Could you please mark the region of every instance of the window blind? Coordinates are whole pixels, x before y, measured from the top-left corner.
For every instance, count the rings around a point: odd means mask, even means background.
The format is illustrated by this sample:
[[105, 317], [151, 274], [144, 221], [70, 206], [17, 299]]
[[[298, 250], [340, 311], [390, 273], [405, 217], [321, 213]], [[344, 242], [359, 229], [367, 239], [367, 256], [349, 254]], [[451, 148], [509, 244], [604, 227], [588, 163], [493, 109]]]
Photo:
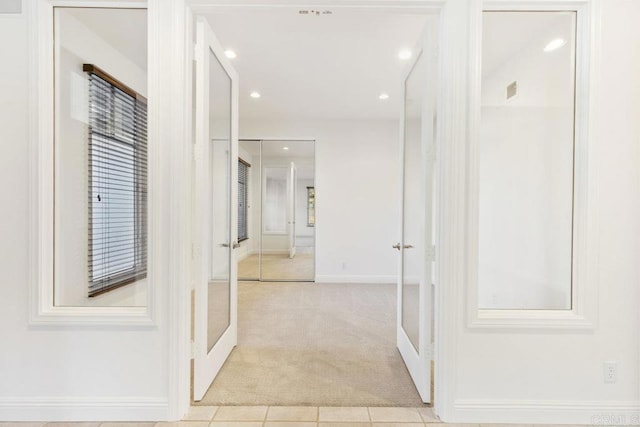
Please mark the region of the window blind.
[[238, 165], [238, 241], [240, 241], [248, 239], [248, 176], [250, 164], [239, 158]]
[[147, 112], [146, 99], [94, 66], [85, 63], [84, 70], [89, 74], [89, 135], [88, 139], [89, 219], [88, 265], [89, 269], [89, 297], [94, 296], [146, 277], [147, 261]]

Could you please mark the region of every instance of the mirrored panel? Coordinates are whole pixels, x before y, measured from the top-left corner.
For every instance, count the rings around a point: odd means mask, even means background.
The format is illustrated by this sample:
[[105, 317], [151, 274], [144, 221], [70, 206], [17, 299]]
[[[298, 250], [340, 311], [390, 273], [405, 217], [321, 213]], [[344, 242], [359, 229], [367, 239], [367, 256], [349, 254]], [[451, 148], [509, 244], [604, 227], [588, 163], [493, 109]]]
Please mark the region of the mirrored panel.
[[208, 239], [209, 243], [208, 254], [209, 268], [207, 336], [208, 350], [211, 350], [230, 325], [230, 292], [231, 210], [230, 192], [231, 188], [231, 92], [232, 84], [231, 79], [214, 54], [210, 51], [209, 88], [209, 116], [210, 142], [208, 150], [209, 170], [209, 216]]
[[237, 250], [238, 264], [238, 280], [260, 280], [260, 260], [261, 254], [260, 250], [261, 228], [261, 197], [262, 193], [261, 178], [261, 140], [239, 140], [238, 177], [238, 239], [240, 246]]
[[[272, 281], [313, 281], [315, 276], [315, 150], [313, 141], [262, 141], [262, 208], [261, 279]], [[312, 198], [311, 212], [309, 202], [310, 194]]]
[[425, 171], [423, 135], [423, 115], [426, 110], [423, 105], [425, 99], [427, 87], [426, 80], [428, 70], [425, 56], [421, 55], [414, 65], [405, 83], [405, 123], [403, 193], [403, 240], [404, 246], [402, 272], [402, 327], [417, 352], [419, 348], [419, 318], [420, 284], [423, 279], [424, 262], [425, 208]]
[[145, 306], [147, 301], [147, 15], [146, 9], [55, 7], [54, 12], [54, 90], [55, 94], [54, 105], [54, 305], [59, 306]]
[[576, 16], [574, 12], [525, 12], [484, 12], [482, 66], [482, 103], [479, 148], [479, 208], [478, 285], [479, 309], [571, 309], [574, 157], [574, 123], [576, 60]]

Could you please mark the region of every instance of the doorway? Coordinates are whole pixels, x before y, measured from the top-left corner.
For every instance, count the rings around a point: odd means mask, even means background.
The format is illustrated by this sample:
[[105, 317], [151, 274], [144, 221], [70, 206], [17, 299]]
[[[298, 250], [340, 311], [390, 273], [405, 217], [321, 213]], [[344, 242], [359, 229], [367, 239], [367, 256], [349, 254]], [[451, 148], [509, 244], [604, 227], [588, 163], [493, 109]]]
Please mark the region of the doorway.
[[315, 140], [292, 140], [270, 139], [253, 140], [239, 139], [238, 181], [238, 280], [245, 281], [313, 282], [315, 278], [315, 192]]
[[[336, 274], [324, 276], [327, 283], [311, 287], [319, 295], [311, 296], [297, 291], [296, 284], [279, 284], [278, 288], [269, 288], [262, 282], [245, 285], [235, 283], [238, 299], [235, 323], [237, 348], [227, 360], [227, 366], [231, 365], [235, 357], [242, 359], [242, 334], [237, 335], [237, 330], [243, 330], [242, 294], [250, 295], [249, 300], [262, 294], [264, 306], [283, 310], [283, 316], [266, 331], [252, 333], [254, 338], [278, 337], [285, 340], [292, 340], [298, 334], [302, 339], [310, 337], [322, 344], [343, 334], [341, 344], [332, 350], [335, 357], [353, 361], [352, 368], [337, 372], [348, 373], [354, 371], [357, 363], [367, 363], [366, 355], [375, 354], [385, 340], [397, 357], [399, 369], [391, 369], [395, 376], [404, 371], [417, 402], [431, 402], [431, 362], [433, 353], [431, 335], [433, 307], [433, 205], [433, 163], [416, 161], [423, 158], [429, 160], [435, 149], [435, 91], [433, 86], [437, 80], [436, 66], [430, 62], [437, 60], [435, 52], [438, 16], [426, 14], [416, 29], [412, 43], [419, 42], [407, 55], [401, 50], [400, 60], [405, 61], [393, 78], [395, 84], [402, 87], [402, 91], [375, 94], [375, 105], [368, 100], [360, 101], [362, 94], [352, 94], [323, 102], [320, 108], [330, 107], [326, 110], [314, 112], [319, 118], [292, 121], [290, 114], [304, 113], [290, 111], [278, 119], [255, 119], [250, 112], [263, 111], [249, 101], [267, 97], [254, 90], [236, 88], [236, 96], [246, 95], [236, 116], [244, 117], [242, 127], [245, 133], [276, 134], [286, 136], [303, 133], [318, 135], [317, 143], [322, 149], [326, 168], [321, 176], [337, 189], [358, 187], [358, 191], [348, 193], [346, 198], [333, 199], [333, 206], [342, 219], [341, 224], [334, 223], [333, 236], [337, 241], [336, 245], [324, 247], [316, 246], [318, 257], [325, 257], [330, 268], [346, 270], [359, 268], [366, 272], [375, 270], [380, 265], [392, 265], [391, 274], [385, 276]], [[295, 183], [296, 164], [270, 169], [261, 165], [261, 189], [265, 192], [266, 176], [279, 185], [280, 190], [273, 205], [281, 208], [292, 203], [291, 197], [282, 197], [283, 189]], [[391, 314], [391, 320], [383, 324], [394, 327], [364, 354], [347, 350], [343, 343], [359, 345], [371, 334], [353, 326], [374, 324], [373, 320], [386, 319], [379, 313]], [[212, 31], [209, 25], [221, 30], [222, 42], [215, 41], [216, 54], [233, 58], [224, 51], [234, 37], [224, 35], [224, 28], [239, 28], [228, 13], [220, 18], [210, 11], [198, 22]], [[292, 102], [302, 110], [313, 111], [315, 102], [294, 102], [310, 87], [318, 86], [317, 81], [306, 76], [306, 80], [276, 96]], [[383, 201], [382, 205], [371, 204], [381, 194], [386, 197], [387, 189], [373, 184], [379, 177], [393, 182], [396, 189], [399, 176], [402, 183], [402, 192]], [[382, 235], [382, 228], [391, 227], [396, 237], [381, 246], [374, 247], [363, 244], [363, 239], [353, 237], [359, 233], [365, 238], [369, 235]], [[393, 221], [383, 222], [377, 221], [377, 213], [384, 209], [384, 202], [397, 208], [403, 213]], [[327, 401], [307, 403], [320, 406], [325, 404], [338, 406], [342, 404], [404, 406], [395, 402], [378, 402], [369, 396], [370, 400], [356, 403], [346, 401], [334, 402]], [[296, 235], [289, 232], [286, 240], [289, 259], [295, 258], [298, 251]], [[273, 313], [261, 313], [248, 309], [247, 318], [258, 315], [257, 321], [264, 326], [274, 319]], [[366, 296], [386, 287], [391, 291], [381, 300], [396, 308], [391, 310], [382, 303]], [[286, 215], [279, 214], [272, 218], [280, 218], [278, 230], [283, 236], [296, 222], [282, 220]], [[330, 327], [331, 320], [340, 319], [340, 314], [356, 315], [356, 325], [344, 320], [340, 326]], [[326, 363], [315, 368], [316, 382], [321, 382], [319, 378], [331, 371], [331, 364]], [[395, 365], [387, 360], [372, 370], [372, 378]], [[351, 84], [357, 89], [366, 86], [367, 71], [359, 69], [357, 77], [362, 81]], [[379, 128], [381, 119], [390, 125], [383, 132], [394, 135], [386, 138], [370, 130]], [[394, 155], [381, 156], [381, 162], [371, 161], [377, 150], [388, 150], [393, 147]], [[247, 375], [248, 370], [239, 369], [230, 379], [235, 380], [241, 375], [254, 379], [266, 378], [260, 375]], [[359, 143], [364, 150], [351, 157], [344, 154], [346, 150]], [[224, 370], [219, 370], [210, 379], [214, 386], [226, 376]], [[259, 75], [269, 75], [268, 63], [262, 67], [251, 67]], [[263, 9], [256, 23], [256, 32], [261, 33], [258, 23], [269, 20]], [[331, 138], [348, 140], [345, 145], [332, 147]], [[287, 310], [302, 309], [302, 317], [287, 316]], [[363, 253], [371, 259], [361, 263], [350, 261]], [[297, 34], [286, 29], [286, 25], [270, 25], [286, 34]], [[260, 231], [271, 230], [276, 221], [265, 227], [266, 221], [262, 217]], [[325, 301], [338, 310], [338, 314], [322, 309]], [[316, 48], [331, 43], [321, 37], [315, 41]], [[283, 295], [284, 289], [291, 289], [294, 297], [287, 300]], [[304, 314], [315, 314], [316, 309], [326, 317], [319, 319]], [[398, 126], [401, 130], [400, 149], [402, 156], [398, 156]], [[242, 241], [231, 239], [234, 249], [241, 247]], [[390, 35], [376, 27], [373, 31], [381, 33], [386, 40]], [[330, 73], [331, 67], [316, 63], [326, 73]], [[283, 114], [272, 107], [265, 109], [271, 114]], [[348, 231], [341, 234], [335, 231], [346, 224]], [[232, 251], [232, 265], [238, 257], [239, 251]], [[303, 341], [301, 351], [307, 351], [311, 346]], [[335, 78], [326, 75], [328, 81], [340, 81], [340, 74]], [[323, 29], [317, 22], [304, 26]], [[430, 31], [424, 32], [425, 22], [431, 22]], [[376, 376], [383, 389], [385, 385], [381, 375]], [[249, 54], [253, 48], [246, 46], [241, 49]], [[345, 375], [337, 375], [337, 381], [345, 381]], [[317, 327], [320, 335], [308, 334]], [[216, 404], [239, 404], [217, 400]], [[350, 283], [335, 283], [345, 277]], [[335, 253], [343, 253], [344, 259], [336, 258]], [[233, 156], [231, 163], [243, 163]], [[300, 321], [310, 319], [312, 323], [305, 325]], [[313, 16], [333, 15], [332, 11]], [[357, 114], [367, 114], [366, 122]], [[265, 247], [263, 234], [260, 254]], [[351, 19], [363, 19], [360, 13]], [[241, 69], [240, 74], [249, 76], [248, 72]], [[265, 361], [266, 357], [261, 356], [254, 359]], [[279, 79], [286, 81], [290, 86], [292, 79]], [[253, 401], [254, 406], [266, 402]], [[315, 180], [312, 193], [315, 201]], [[203, 393], [195, 400], [203, 400]], [[347, 58], [343, 58], [345, 63], [352, 62]], [[364, 179], [368, 175], [372, 176], [372, 180]], [[305, 387], [310, 384], [301, 379]], [[276, 45], [268, 42], [264, 46]], [[277, 379], [268, 381], [272, 385]]]

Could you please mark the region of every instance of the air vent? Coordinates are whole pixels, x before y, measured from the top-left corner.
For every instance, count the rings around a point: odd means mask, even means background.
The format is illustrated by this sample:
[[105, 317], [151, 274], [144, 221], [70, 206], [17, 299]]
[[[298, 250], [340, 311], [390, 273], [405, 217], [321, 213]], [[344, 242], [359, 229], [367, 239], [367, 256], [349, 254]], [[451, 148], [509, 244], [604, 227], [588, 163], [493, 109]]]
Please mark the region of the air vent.
[[507, 87], [507, 100], [511, 99], [517, 95], [518, 88], [517, 83], [516, 81], [515, 81], [508, 86]]
[[22, 0], [0, 0], [0, 14], [22, 14]]
[[331, 15], [334, 13], [330, 10], [300, 10], [297, 12], [301, 15], [313, 15], [317, 16], [324, 15]]

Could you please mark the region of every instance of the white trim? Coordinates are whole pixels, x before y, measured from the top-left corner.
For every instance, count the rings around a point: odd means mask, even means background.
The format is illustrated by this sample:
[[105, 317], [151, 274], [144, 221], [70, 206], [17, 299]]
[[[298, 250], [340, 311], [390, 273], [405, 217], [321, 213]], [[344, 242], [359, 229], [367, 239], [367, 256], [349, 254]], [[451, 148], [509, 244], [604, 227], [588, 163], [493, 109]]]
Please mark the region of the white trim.
[[[53, 53], [53, 8], [59, 6], [125, 8], [147, 8], [146, 3], [121, 1], [117, 2], [98, 2], [74, 0], [39, 0], [28, 3], [29, 49], [30, 72], [29, 117], [30, 126], [29, 171], [29, 212], [30, 216], [29, 239], [30, 290], [29, 297], [29, 325], [131, 325], [150, 326], [155, 325], [156, 286], [147, 286], [147, 307], [60, 307], [54, 305], [54, 242], [53, 238], [54, 198], [53, 180], [54, 132], [54, 83], [52, 78], [54, 70]], [[153, 213], [158, 211], [157, 198], [153, 197], [153, 189], [159, 189], [152, 177], [157, 151], [149, 150], [150, 185], [149, 208], [149, 260], [148, 283], [155, 283], [154, 278], [158, 276], [153, 267], [156, 263], [153, 257], [153, 243], [159, 240], [153, 231], [158, 230]]]
[[467, 286], [467, 327], [472, 328], [499, 328], [566, 329], [570, 330], [593, 329], [597, 326], [597, 267], [598, 263], [597, 244], [597, 207], [595, 194], [596, 184], [595, 176], [596, 172], [595, 142], [590, 131], [593, 125], [590, 114], [590, 106], [594, 105], [591, 95], [596, 93], [591, 72], [595, 65], [594, 58], [598, 49], [594, 42], [598, 38], [593, 31], [596, 27], [594, 0], [527, 1], [511, 0], [484, 1], [483, 9], [491, 11], [508, 10], [576, 11], [577, 16], [575, 149], [574, 224], [573, 239], [572, 310], [490, 310], [478, 308], [478, 221], [479, 191], [478, 187], [479, 131], [480, 126], [482, 69], [481, 64], [481, 37], [472, 37], [482, 33], [482, 11], [472, 20], [470, 60], [469, 147], [469, 176], [468, 180], [469, 196], [468, 228], [469, 232]]
[[[589, 401], [531, 400], [457, 399], [454, 404], [456, 413], [455, 418], [457, 422], [493, 423], [561, 424], [566, 423], [592, 425], [638, 425], [640, 421], [640, 401]], [[611, 419], [606, 417], [623, 417], [620, 422], [607, 422]]]
[[167, 419], [168, 403], [167, 398], [123, 397], [59, 397], [55, 398], [47, 397], [2, 397], [0, 401], [0, 420], [23, 421], [94, 421], [98, 419], [102, 421], [120, 421], [124, 419], [132, 421], [142, 421]]
[[361, 284], [397, 284], [397, 275], [317, 275], [315, 279], [316, 283], [320, 284], [324, 283], [329, 284], [338, 283]]

